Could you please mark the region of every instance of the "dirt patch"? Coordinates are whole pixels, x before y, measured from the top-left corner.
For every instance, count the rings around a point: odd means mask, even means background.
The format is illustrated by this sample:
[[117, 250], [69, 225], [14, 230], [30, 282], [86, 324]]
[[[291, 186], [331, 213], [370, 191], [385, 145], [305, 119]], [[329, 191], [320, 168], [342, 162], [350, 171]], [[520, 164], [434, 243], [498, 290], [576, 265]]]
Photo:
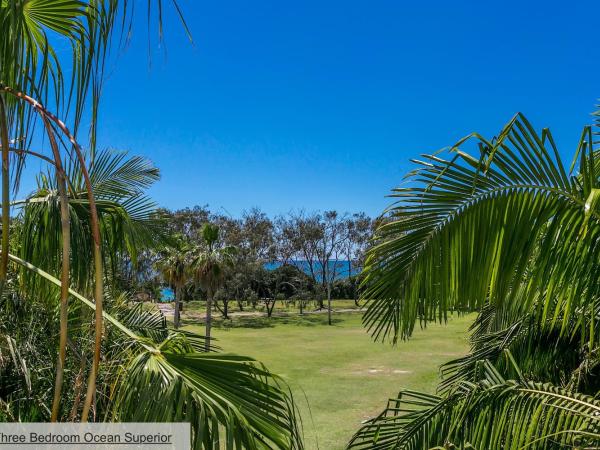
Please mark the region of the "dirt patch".
[[392, 368], [386, 367], [372, 367], [370, 368], [351, 372], [354, 375], [364, 376], [366, 374], [371, 375], [387, 376], [409, 374], [413, 371]]
[[[410, 374], [414, 371], [390, 367], [382, 366], [359, 367], [355, 365], [345, 372], [351, 374], [350, 375], [362, 377], [369, 376], [396, 376]], [[319, 371], [322, 373], [327, 373], [340, 372], [340, 368], [324, 368]]]

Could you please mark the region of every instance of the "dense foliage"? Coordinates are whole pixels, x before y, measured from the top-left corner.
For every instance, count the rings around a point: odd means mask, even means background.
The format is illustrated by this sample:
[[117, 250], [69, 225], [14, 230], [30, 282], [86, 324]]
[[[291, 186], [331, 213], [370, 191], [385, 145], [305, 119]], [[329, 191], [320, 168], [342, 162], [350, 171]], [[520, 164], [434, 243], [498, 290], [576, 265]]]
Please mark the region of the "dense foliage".
[[[121, 152], [97, 150], [98, 109], [104, 76], [103, 72], [113, 36], [130, 29], [133, 2], [112, 0], [0, 1], [0, 147], [2, 156], [0, 282], [0, 419], [11, 421], [183, 421], [191, 423], [193, 448], [219, 448], [222, 442], [227, 448], [303, 448], [293, 397], [281, 380], [252, 358], [216, 352], [202, 336], [169, 328], [162, 313], [144, 308], [119, 289], [124, 267], [134, 272], [147, 253], [159, 251], [170, 245], [154, 206], [143, 193], [160, 175], [148, 160]], [[49, 166], [37, 176], [38, 188], [23, 200], [13, 198], [18, 192], [25, 162], [35, 157]], [[148, 23], [156, 10], [160, 29], [163, 1], [148, 2]], [[87, 130], [89, 139], [85, 150], [79, 139]], [[175, 0], [170, 1], [177, 13], [181, 13]], [[83, 117], [90, 126], [82, 131]]]
[[[409, 339], [417, 322], [424, 326], [431, 321], [445, 321], [449, 313], [479, 312], [472, 329], [470, 354], [445, 365], [438, 397], [403, 390], [380, 416], [367, 423], [354, 438], [349, 447], [389, 449], [434, 448], [491, 449], [524, 448], [599, 448], [600, 407], [596, 399], [599, 387], [598, 333], [600, 245], [600, 169], [597, 137], [591, 126], [585, 127], [571, 166], [564, 165], [549, 129], [538, 133], [522, 114], [517, 114], [492, 141], [474, 133], [451, 148], [449, 155], [424, 155], [415, 165], [410, 184], [393, 192], [398, 201], [389, 209], [390, 221], [377, 230], [377, 243], [368, 254], [365, 272], [366, 297], [370, 302], [363, 320], [376, 339]], [[467, 149], [474, 139], [474, 154]]]
[[[295, 301], [302, 309], [308, 300], [315, 300], [320, 308], [324, 308], [324, 301], [329, 297], [333, 299], [358, 299], [360, 273], [375, 221], [363, 213], [341, 214], [335, 211], [308, 214], [301, 212], [270, 218], [257, 207], [245, 212], [240, 219], [211, 212], [207, 207], [196, 207], [175, 211], [161, 210], [156, 214], [166, 230], [167, 251], [144, 251], [138, 261], [142, 269], [132, 270], [128, 261], [123, 261], [118, 277], [121, 288], [133, 293], [147, 293], [143, 298], [160, 299], [160, 287], [167, 284], [180, 294], [177, 301], [206, 300], [208, 291], [192, 272], [193, 261], [210, 247], [202, 235], [203, 226], [210, 224], [218, 228], [218, 238], [212, 243], [213, 249], [234, 249], [229, 258], [231, 263], [223, 267], [222, 281], [212, 294], [217, 306], [226, 318], [232, 301], [240, 309], [262, 303], [270, 316], [276, 301]], [[181, 275], [176, 276], [172, 271], [180, 267]]]

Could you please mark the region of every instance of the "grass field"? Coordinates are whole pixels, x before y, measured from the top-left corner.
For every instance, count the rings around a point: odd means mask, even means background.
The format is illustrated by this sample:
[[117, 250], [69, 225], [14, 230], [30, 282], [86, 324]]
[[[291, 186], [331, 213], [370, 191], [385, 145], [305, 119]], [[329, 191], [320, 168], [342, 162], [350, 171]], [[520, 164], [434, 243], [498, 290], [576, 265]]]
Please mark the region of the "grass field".
[[[434, 392], [438, 379], [438, 367], [444, 362], [467, 352], [467, 328], [473, 317], [454, 318], [445, 326], [431, 325], [424, 331], [417, 331], [413, 339], [394, 347], [387, 344], [373, 343], [360, 323], [361, 313], [342, 313], [334, 315], [334, 325], [328, 326], [324, 314], [270, 318], [248, 317], [236, 319], [231, 322], [219, 322], [213, 333], [223, 351], [251, 356], [266, 364], [270, 370], [284, 377], [291, 386], [303, 418], [306, 444], [307, 449], [335, 450], [342, 449], [363, 421], [379, 412], [385, 406], [386, 400], [404, 388]], [[202, 332], [203, 326], [192, 324], [189, 320], [186, 329]]]

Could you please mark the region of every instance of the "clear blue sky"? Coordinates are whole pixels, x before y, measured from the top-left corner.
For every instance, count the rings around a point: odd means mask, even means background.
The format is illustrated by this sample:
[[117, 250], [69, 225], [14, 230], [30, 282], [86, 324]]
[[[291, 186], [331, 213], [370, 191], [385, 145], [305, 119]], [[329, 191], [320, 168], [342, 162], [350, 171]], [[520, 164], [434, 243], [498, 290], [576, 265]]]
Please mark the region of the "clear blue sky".
[[110, 77], [105, 88], [101, 120], [100, 144], [148, 156], [162, 169], [162, 179], [150, 193], [160, 205], [172, 208], [208, 204], [213, 209], [224, 208], [233, 215], [257, 205], [270, 214], [283, 213], [291, 209], [361, 211], [376, 215], [389, 203], [385, 196], [410, 167], [407, 159], [451, 144], [472, 130], [493, 136], [516, 111], [525, 112], [536, 127], [550, 126], [565, 156], [571, 154], [600, 92], [600, 41], [598, 37], [600, 1], [522, 1], [518, 2], [416, 1], [262, 1], [256, 2], [179, 0], [196, 43], [190, 46], [173, 13], [165, 18], [166, 53], [154, 49], [150, 69], [144, 20], [138, 21], [132, 45], [111, 67]]

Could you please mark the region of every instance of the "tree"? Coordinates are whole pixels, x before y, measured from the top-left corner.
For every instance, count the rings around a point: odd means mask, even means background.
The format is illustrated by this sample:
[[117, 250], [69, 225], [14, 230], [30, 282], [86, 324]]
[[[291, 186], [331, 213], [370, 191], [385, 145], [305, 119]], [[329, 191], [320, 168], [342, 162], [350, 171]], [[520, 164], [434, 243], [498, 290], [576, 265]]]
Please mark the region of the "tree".
[[[597, 313], [600, 299], [600, 223], [599, 192], [600, 169], [597, 137], [590, 126], [586, 126], [569, 170], [562, 160], [549, 130], [536, 131], [522, 114], [517, 114], [492, 141], [474, 133], [453, 146], [448, 159], [439, 154], [425, 155], [412, 173], [412, 183], [393, 192], [398, 201], [391, 207], [389, 217], [377, 230], [375, 246], [368, 253], [363, 294], [369, 305], [363, 320], [376, 339], [408, 339], [417, 322], [444, 321], [450, 312], [478, 311], [473, 329], [470, 354], [447, 364], [442, 370], [444, 377], [438, 397], [403, 390], [382, 414], [365, 425], [349, 444], [353, 448], [545, 448], [597, 448], [600, 444], [598, 410], [599, 341]], [[464, 148], [474, 139], [477, 153], [474, 157]]]
[[314, 296], [314, 286], [312, 280], [306, 273], [296, 266], [290, 265], [283, 265], [272, 271], [275, 283], [273, 288], [277, 295], [283, 296], [284, 300], [293, 300], [299, 302], [299, 311], [302, 316], [305, 304], [312, 294]]
[[331, 292], [333, 283], [339, 275], [341, 267], [340, 258], [348, 238], [346, 222], [346, 217], [341, 215], [336, 211], [326, 211], [319, 218], [319, 222], [321, 229], [320, 238], [317, 247], [317, 256], [320, 268], [322, 284], [327, 296], [328, 310], [328, 325], [332, 324]]
[[192, 263], [189, 245], [185, 244], [181, 236], [178, 236], [175, 240], [175, 244], [168, 247], [162, 254], [157, 266], [164, 280], [174, 289], [175, 297], [174, 320], [174, 327], [177, 329], [180, 325], [180, 312], [182, 308], [183, 300], [184, 288], [186, 284], [192, 277], [191, 268]]
[[298, 251], [297, 240], [297, 232], [295, 228], [295, 221], [290, 217], [281, 215], [276, 217], [273, 224], [274, 243], [274, 259], [284, 265], [292, 264], [294, 258]]
[[342, 253], [347, 262], [347, 275], [352, 287], [352, 292], [351, 296], [354, 300], [356, 305], [359, 306], [356, 280], [359, 269], [363, 267], [364, 263], [365, 252], [372, 234], [372, 227], [373, 221], [364, 213], [360, 212], [354, 214], [346, 219], [344, 232], [346, 236], [342, 249]]
[[208, 351], [211, 337], [212, 317], [212, 304], [214, 296], [217, 291], [222, 285], [224, 278], [226, 267], [232, 264], [236, 249], [230, 246], [224, 247], [219, 246], [219, 229], [216, 225], [208, 224], [203, 225], [201, 234], [203, 239], [204, 247], [198, 248], [192, 264], [195, 272], [195, 276], [201, 287], [206, 292], [206, 330], [205, 334], [206, 344], [206, 351]]
[[242, 215], [242, 227], [243, 239], [242, 248], [245, 258], [254, 261], [266, 262], [272, 260], [274, 256], [274, 240], [273, 236], [274, 226], [272, 221], [259, 208], [253, 208], [248, 211], [244, 211]]
[[[315, 283], [319, 282], [319, 275], [321, 271], [318, 258], [320, 249], [319, 246], [323, 238], [323, 229], [320, 216], [316, 213], [310, 214], [301, 211], [297, 213], [290, 214], [291, 229], [289, 230], [293, 232], [293, 244], [299, 259], [299, 263], [304, 263], [308, 269], [309, 274]], [[320, 307], [322, 310], [323, 306], [321, 299]]]
[[200, 232], [203, 224], [208, 222], [211, 215], [207, 205], [201, 206], [196, 205], [192, 208], [186, 208], [175, 211], [171, 211], [164, 209], [157, 210], [157, 215], [163, 218], [171, 234], [179, 235], [183, 237], [186, 242], [201, 242]]

